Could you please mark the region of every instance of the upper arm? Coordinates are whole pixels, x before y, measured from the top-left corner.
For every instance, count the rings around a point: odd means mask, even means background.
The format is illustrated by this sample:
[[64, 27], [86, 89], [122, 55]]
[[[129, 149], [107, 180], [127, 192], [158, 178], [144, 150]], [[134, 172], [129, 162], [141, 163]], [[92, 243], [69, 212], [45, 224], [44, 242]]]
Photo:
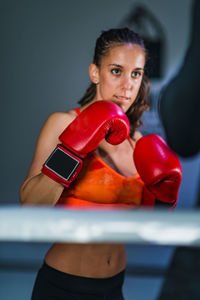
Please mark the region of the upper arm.
[[60, 135], [67, 126], [71, 123], [75, 116], [72, 113], [68, 112], [67, 113], [63, 112], [56, 112], [52, 114], [51, 114], [45, 122], [39, 134], [36, 145], [35, 151], [33, 157], [27, 176], [26, 181], [36, 175], [42, 172], [41, 171], [41, 170], [44, 163], [50, 155], [57, 145], [59, 142], [60, 144], [59, 137]]

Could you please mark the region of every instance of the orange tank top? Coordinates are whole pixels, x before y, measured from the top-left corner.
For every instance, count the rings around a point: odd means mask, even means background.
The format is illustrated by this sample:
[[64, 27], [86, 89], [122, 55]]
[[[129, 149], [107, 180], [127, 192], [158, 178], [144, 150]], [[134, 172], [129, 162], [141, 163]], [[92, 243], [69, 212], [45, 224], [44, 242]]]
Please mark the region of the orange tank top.
[[[143, 192], [144, 184], [139, 175], [137, 174], [131, 177], [126, 177], [118, 173], [103, 161], [95, 152], [89, 153], [84, 161], [83, 167], [75, 181], [71, 184], [69, 188], [65, 188], [56, 205], [64, 205], [70, 208], [94, 208], [94, 207], [106, 209], [120, 208], [124, 209], [128, 209], [140, 206], [141, 205]], [[79, 111], [76, 107], [76, 111], [79, 115]], [[132, 146], [130, 138], [129, 139]]]

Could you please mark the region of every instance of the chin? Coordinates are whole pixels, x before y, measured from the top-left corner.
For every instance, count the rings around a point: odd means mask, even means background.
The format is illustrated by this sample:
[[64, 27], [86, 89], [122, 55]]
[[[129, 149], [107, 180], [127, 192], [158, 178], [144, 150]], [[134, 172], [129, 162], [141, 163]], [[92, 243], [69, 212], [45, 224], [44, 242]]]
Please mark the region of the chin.
[[123, 111], [125, 114], [127, 112], [128, 108], [127, 106], [121, 103], [117, 103], [115, 102]]
[[112, 100], [112, 102], [116, 104], [125, 112], [129, 109], [130, 105], [129, 107], [128, 103], [125, 103], [125, 101]]

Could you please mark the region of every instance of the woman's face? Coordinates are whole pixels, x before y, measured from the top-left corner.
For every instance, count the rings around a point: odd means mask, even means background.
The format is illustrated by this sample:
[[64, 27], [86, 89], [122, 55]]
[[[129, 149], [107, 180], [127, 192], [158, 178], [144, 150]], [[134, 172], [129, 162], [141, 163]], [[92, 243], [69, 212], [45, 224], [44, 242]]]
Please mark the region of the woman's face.
[[91, 80], [95, 83], [97, 83], [97, 91], [95, 100], [106, 100], [111, 101], [117, 104], [121, 107], [124, 112], [126, 112], [135, 100], [141, 85], [142, 79], [144, 72], [145, 59], [145, 55], [144, 50], [139, 46], [131, 43], [113, 47], [109, 50], [108, 54], [101, 59], [101, 64], [99, 68], [94, 64], [91, 64], [89, 69], [90, 75]]

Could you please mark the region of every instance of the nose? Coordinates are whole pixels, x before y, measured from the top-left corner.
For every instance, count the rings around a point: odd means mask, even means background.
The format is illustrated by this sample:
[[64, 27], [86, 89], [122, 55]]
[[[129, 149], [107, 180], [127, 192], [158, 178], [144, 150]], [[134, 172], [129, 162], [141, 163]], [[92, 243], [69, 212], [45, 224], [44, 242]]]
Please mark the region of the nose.
[[122, 87], [126, 90], [131, 90], [133, 86], [132, 78], [129, 76], [124, 76], [122, 83]]

